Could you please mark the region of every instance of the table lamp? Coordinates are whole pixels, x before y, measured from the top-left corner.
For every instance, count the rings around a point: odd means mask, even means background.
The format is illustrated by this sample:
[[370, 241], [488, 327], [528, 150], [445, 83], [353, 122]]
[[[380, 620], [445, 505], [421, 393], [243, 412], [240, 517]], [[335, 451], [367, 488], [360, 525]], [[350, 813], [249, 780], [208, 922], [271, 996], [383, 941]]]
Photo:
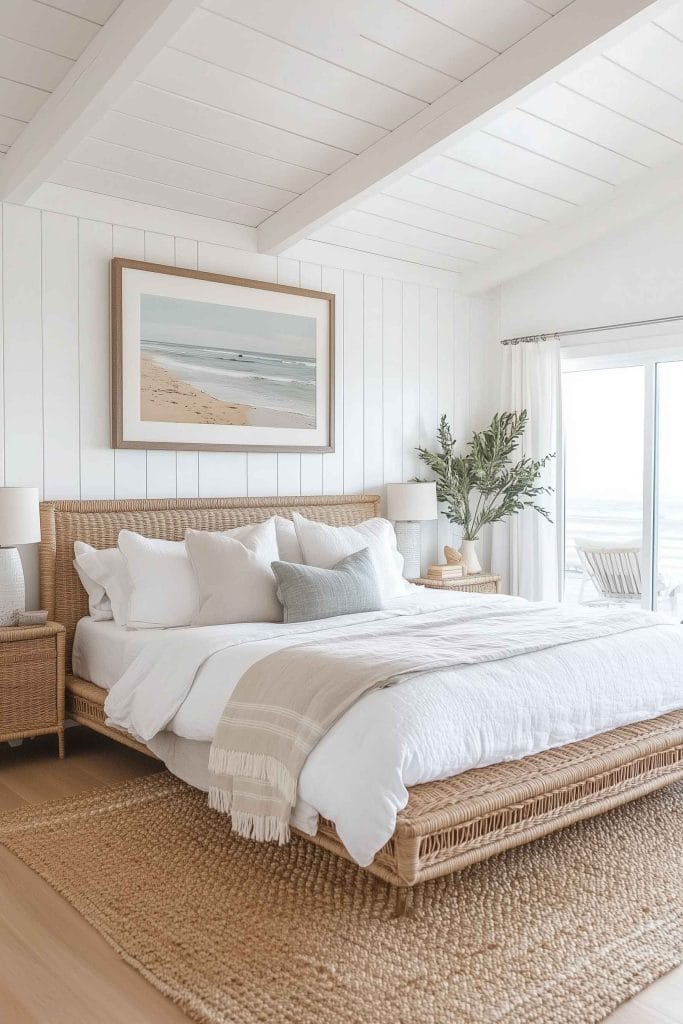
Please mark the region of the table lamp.
[[25, 589], [23, 569], [17, 546], [40, 541], [39, 495], [37, 487], [0, 487], [0, 625], [12, 624], [16, 612], [25, 611]]
[[437, 520], [438, 512], [435, 482], [411, 482], [387, 484], [387, 517], [394, 522], [398, 548], [404, 559], [404, 576], [409, 579], [419, 578], [421, 573], [421, 521]]

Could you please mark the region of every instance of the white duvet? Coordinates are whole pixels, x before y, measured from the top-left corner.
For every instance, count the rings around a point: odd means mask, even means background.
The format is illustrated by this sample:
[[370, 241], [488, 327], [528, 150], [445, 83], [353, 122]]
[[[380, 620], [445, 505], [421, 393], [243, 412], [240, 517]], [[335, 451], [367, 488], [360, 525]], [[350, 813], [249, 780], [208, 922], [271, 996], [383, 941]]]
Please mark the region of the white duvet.
[[[521, 757], [683, 707], [683, 628], [653, 616], [639, 619], [641, 628], [495, 661], [415, 676], [366, 695], [339, 720], [308, 757], [299, 781], [299, 799], [293, 821], [306, 831], [315, 832], [318, 813], [333, 821], [346, 848], [361, 866], [369, 864], [394, 831], [396, 816], [408, 801], [406, 787], [451, 776], [471, 768]], [[247, 624], [174, 630], [146, 645], [108, 694], [105, 709], [109, 723], [126, 729], [147, 743], [167, 732], [208, 745], [224, 706], [243, 672], [262, 657], [310, 636], [355, 629], [372, 620], [429, 614], [452, 605], [472, 624], [480, 620], [484, 636], [490, 614], [538, 608], [519, 599], [419, 590], [385, 611], [301, 624]], [[610, 616], [610, 610], [589, 610], [586, 615]]]

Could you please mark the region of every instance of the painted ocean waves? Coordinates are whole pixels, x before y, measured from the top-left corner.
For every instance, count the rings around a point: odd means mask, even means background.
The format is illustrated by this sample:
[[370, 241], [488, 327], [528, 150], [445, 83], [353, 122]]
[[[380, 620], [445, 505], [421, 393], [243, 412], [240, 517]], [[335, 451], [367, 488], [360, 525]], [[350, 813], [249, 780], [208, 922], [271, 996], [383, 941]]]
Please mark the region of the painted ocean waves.
[[[175, 422], [196, 422], [201, 411], [211, 414], [199, 420], [203, 422], [315, 428], [316, 418], [316, 362], [314, 358], [279, 356], [275, 354], [228, 350], [143, 340], [141, 344], [142, 366], [147, 365], [146, 377], [155, 377], [149, 388], [166, 389], [168, 413]], [[143, 406], [142, 418], [160, 420], [158, 402], [146, 412]], [[169, 393], [168, 376], [187, 387]], [[190, 389], [199, 392], [198, 401], [190, 401]], [[202, 394], [211, 397], [215, 402], [201, 402]], [[222, 411], [215, 403], [222, 403], [227, 407]]]
[[145, 295], [141, 297], [140, 353], [141, 367], [140, 417], [143, 421], [316, 429], [316, 400], [317, 370], [315, 352], [315, 320], [310, 317]]

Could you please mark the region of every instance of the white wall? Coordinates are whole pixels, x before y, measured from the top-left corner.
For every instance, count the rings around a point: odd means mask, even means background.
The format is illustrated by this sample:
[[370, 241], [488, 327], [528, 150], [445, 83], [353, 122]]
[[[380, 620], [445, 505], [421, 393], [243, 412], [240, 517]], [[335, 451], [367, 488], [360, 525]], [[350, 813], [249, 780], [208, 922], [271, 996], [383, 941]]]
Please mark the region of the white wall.
[[670, 316], [683, 315], [683, 206], [677, 204], [648, 219], [634, 222], [602, 239], [503, 285], [500, 292], [502, 336], [509, 336]]
[[[447, 288], [407, 282], [365, 272], [265, 256], [209, 242], [144, 230], [143, 207], [139, 228], [33, 208], [5, 205], [2, 211], [2, 408], [0, 418], [0, 481], [7, 485], [39, 485], [44, 498], [111, 498], [314, 494], [381, 490], [385, 482], [407, 479], [420, 471], [414, 445], [432, 441], [440, 412], [447, 413], [459, 438], [488, 421], [497, 395], [498, 311], [495, 298], [463, 298]], [[110, 446], [109, 261], [115, 255], [326, 290], [337, 295], [336, 354], [336, 451], [332, 454], [259, 454], [112, 450]], [[436, 560], [437, 526], [425, 527], [424, 564]], [[35, 549], [24, 553], [30, 587], [28, 606], [35, 605]], [[439, 524], [438, 543], [451, 539], [446, 520]], [[340, 252], [340, 264], [348, 263], [348, 252]]]

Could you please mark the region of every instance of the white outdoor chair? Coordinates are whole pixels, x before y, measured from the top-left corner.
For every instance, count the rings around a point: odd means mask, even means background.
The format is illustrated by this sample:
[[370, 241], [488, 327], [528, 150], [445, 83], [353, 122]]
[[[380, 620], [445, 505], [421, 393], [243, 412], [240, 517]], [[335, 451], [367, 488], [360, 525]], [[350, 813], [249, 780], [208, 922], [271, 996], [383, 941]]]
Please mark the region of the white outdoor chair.
[[639, 542], [603, 542], [577, 539], [575, 543], [578, 556], [584, 573], [579, 594], [579, 603], [584, 603], [584, 593], [587, 586], [592, 583], [598, 594], [599, 601], [640, 602], [642, 597], [642, 581]]
[[[595, 541], [576, 538], [575, 545], [584, 573], [579, 594], [579, 603], [584, 603], [584, 594], [587, 585], [592, 584], [600, 596], [585, 603], [640, 603], [642, 599], [641, 546], [640, 541], [619, 541], [615, 542]], [[682, 585], [670, 588], [662, 577], [657, 577], [657, 594], [675, 598]]]

